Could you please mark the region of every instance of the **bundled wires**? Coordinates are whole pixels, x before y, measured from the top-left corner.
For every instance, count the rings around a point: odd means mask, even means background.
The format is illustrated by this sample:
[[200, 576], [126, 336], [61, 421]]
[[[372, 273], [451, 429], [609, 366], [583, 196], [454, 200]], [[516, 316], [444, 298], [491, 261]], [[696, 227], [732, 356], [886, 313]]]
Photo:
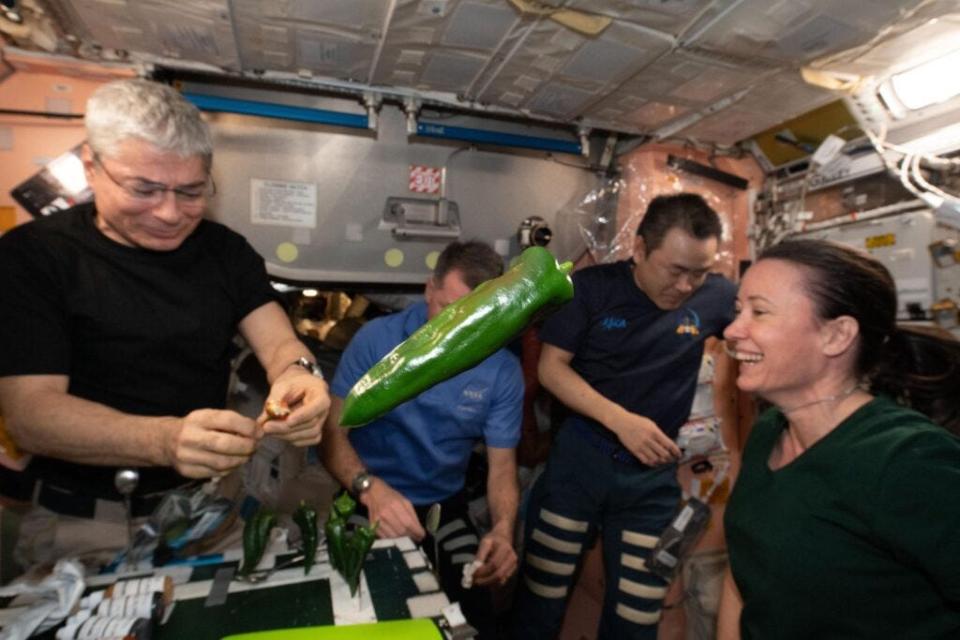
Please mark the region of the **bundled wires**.
[[[960, 158], [950, 158], [917, 152], [886, 141], [886, 126], [882, 125], [879, 134], [865, 128], [865, 133], [879, 155], [885, 167], [890, 174], [897, 178], [905, 189], [928, 205], [939, 219], [960, 228], [960, 196], [949, 193], [931, 183], [923, 174], [923, 168], [948, 172], [960, 170]], [[899, 160], [893, 161], [887, 156], [890, 151], [901, 154]]]

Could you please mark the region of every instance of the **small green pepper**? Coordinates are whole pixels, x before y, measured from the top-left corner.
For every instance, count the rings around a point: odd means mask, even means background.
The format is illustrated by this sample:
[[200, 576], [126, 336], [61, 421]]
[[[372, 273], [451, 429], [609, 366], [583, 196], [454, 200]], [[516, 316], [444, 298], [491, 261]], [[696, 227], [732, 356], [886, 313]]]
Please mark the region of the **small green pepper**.
[[354, 514], [356, 507], [356, 503], [352, 497], [345, 490], [335, 499], [332, 505], [332, 512], [335, 511], [337, 515], [345, 521], [346, 521]]
[[330, 564], [335, 569], [342, 572], [343, 563], [346, 547], [346, 522], [338, 517], [331, 516], [327, 521], [324, 528], [326, 537]]
[[276, 515], [266, 510], [261, 509], [245, 523], [243, 534], [243, 563], [238, 574], [242, 576], [249, 575], [255, 568], [261, 559], [270, 539], [270, 533], [276, 522]]
[[344, 400], [340, 424], [349, 427], [366, 424], [427, 389], [481, 362], [516, 336], [535, 318], [535, 314], [547, 305], [556, 306], [573, 298], [573, 286], [569, 274], [573, 263], [558, 264], [552, 254], [542, 247], [530, 247], [523, 252], [517, 264], [501, 276], [483, 283], [470, 293], [448, 306], [385, 356], [359, 379]]
[[355, 510], [357, 504], [345, 490], [332, 503], [329, 516], [324, 526], [327, 542], [329, 559], [332, 566], [343, 574], [348, 539], [347, 524], [348, 520]]
[[293, 519], [300, 531], [304, 557], [304, 574], [308, 574], [315, 561], [316, 554], [318, 543], [317, 514], [316, 510], [309, 506], [302, 500], [299, 506], [293, 515]]
[[351, 595], [354, 595], [359, 584], [359, 578], [364, 560], [376, 537], [377, 525], [348, 527], [348, 519], [354, 512], [357, 503], [344, 491], [332, 504], [329, 517], [324, 527], [326, 535], [329, 559], [331, 566], [338, 571], [350, 587]]
[[376, 530], [379, 523], [375, 523], [372, 527], [359, 526], [354, 530], [348, 544], [348, 565], [345, 571], [341, 572], [350, 589], [351, 596], [355, 595], [359, 586], [360, 576], [365, 559], [376, 538]]

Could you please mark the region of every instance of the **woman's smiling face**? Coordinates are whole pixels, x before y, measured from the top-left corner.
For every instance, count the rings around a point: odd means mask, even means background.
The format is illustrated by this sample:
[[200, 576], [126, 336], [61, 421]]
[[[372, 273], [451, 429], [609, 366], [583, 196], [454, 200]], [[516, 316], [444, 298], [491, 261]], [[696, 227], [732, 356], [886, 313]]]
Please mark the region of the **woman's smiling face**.
[[728, 351], [740, 363], [737, 384], [741, 390], [757, 393], [778, 405], [793, 397], [803, 397], [823, 374], [829, 358], [823, 352], [823, 323], [817, 316], [815, 307], [804, 286], [807, 269], [783, 260], [770, 259], [760, 261], [749, 269], [742, 280], [737, 299], [737, 318], [724, 332]]

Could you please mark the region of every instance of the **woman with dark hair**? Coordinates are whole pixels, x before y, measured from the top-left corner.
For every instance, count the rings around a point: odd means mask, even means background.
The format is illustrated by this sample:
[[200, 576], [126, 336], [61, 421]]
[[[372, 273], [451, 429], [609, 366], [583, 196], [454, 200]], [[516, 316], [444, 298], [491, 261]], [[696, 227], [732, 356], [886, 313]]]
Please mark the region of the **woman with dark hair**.
[[960, 487], [960, 440], [942, 427], [960, 427], [960, 346], [957, 342], [896, 326], [896, 290], [889, 272], [871, 256], [826, 241], [798, 240], [770, 248], [745, 275], [738, 296], [737, 320], [724, 331], [730, 354], [739, 361], [738, 387], [773, 404], [756, 422], [743, 453], [742, 468], [725, 514], [730, 564], [720, 611], [719, 638], [952, 638], [960, 638], [960, 502], [953, 493]]

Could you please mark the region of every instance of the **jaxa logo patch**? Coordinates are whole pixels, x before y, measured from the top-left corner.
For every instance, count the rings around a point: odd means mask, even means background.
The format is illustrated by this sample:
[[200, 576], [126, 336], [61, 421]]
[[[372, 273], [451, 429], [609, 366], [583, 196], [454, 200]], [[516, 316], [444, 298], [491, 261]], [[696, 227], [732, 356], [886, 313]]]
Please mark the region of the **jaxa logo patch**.
[[680, 322], [676, 328], [676, 333], [680, 335], [700, 336], [700, 320], [698, 314], [691, 309], [683, 309], [680, 313]]
[[627, 327], [627, 322], [625, 318], [611, 316], [602, 318], [601, 325], [604, 331], [608, 331], [618, 329], [623, 329]]

